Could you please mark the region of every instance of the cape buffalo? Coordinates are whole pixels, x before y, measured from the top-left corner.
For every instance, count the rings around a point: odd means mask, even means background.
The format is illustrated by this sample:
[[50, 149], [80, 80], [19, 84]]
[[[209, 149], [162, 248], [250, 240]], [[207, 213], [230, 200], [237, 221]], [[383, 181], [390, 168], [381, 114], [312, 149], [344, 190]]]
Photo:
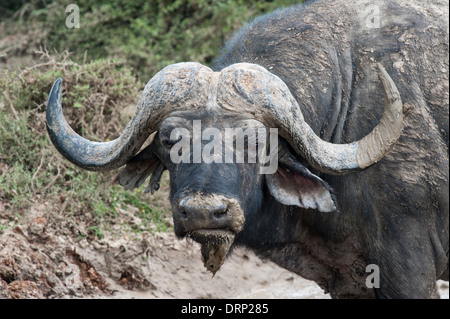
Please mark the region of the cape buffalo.
[[[435, 296], [436, 279], [448, 279], [449, 234], [448, 43], [448, 1], [425, 2], [416, 0], [376, 1], [358, 0], [323, 0], [279, 10], [256, 19], [243, 28], [229, 40], [211, 68], [192, 62], [169, 65], [148, 81], [134, 115], [118, 139], [108, 142], [91, 142], [76, 134], [65, 121], [61, 107], [61, 78], [56, 81], [50, 93], [47, 108], [48, 133], [59, 152], [76, 165], [89, 170], [109, 170], [124, 167], [118, 177], [119, 183], [127, 189], [138, 187], [151, 175], [148, 190], [156, 191], [163, 170], [169, 171], [175, 233], [180, 238], [189, 237], [199, 242], [205, 267], [214, 273], [218, 270], [233, 247], [239, 245], [251, 248], [260, 256], [317, 283], [334, 298], [426, 298]], [[226, 151], [220, 142], [211, 146], [211, 136], [225, 136], [227, 130], [247, 130], [242, 138], [245, 156], [250, 159], [250, 147], [264, 149], [257, 156], [265, 156], [275, 144], [278, 153], [276, 171], [266, 174], [261, 173], [262, 161], [251, 161], [224, 160]], [[252, 135], [250, 131], [277, 128], [279, 137], [270, 141], [267, 134]], [[196, 152], [207, 149], [215, 154], [209, 161], [195, 160]], [[141, 151], [141, 146], [154, 131], [154, 141]], [[194, 124], [200, 122], [205, 131], [199, 137]], [[187, 134], [189, 138], [182, 149], [179, 143]], [[173, 161], [175, 154], [185, 160]]]

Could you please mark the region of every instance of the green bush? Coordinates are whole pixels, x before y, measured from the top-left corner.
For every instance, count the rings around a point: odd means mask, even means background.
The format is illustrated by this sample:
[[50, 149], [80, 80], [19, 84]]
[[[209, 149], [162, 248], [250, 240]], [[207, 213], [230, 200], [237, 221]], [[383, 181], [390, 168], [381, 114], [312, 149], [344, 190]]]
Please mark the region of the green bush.
[[51, 55], [46, 51], [37, 51], [41, 56], [39, 64], [16, 71], [0, 70], [0, 92], [4, 92], [2, 97], [5, 105], [10, 106], [10, 110], [17, 112], [24, 110], [30, 110], [30, 116], [41, 117], [41, 124], [37, 129], [45, 132], [43, 117], [38, 113], [44, 113], [46, 101], [53, 82], [60, 76], [63, 80], [63, 91], [62, 104], [70, 124], [79, 133], [83, 133], [87, 138], [103, 140], [107, 138], [115, 138], [122, 125], [120, 112], [128, 106], [136, 103], [143, 86], [131, 73], [129, 69], [122, 66], [122, 61], [103, 59], [79, 64], [71, 60], [67, 52], [57, 55]]
[[158, 71], [169, 64], [184, 61], [195, 61], [209, 65], [220, 50], [225, 39], [229, 38], [233, 32], [238, 30], [249, 19], [279, 7], [294, 4], [300, 1], [288, 0], [265, 1], [223, 0], [181, 0], [169, 1], [143, 0], [129, 1], [125, 0], [107, 1], [80, 0], [76, 2], [80, 10], [80, 28], [68, 29], [65, 24], [68, 14], [64, 11], [67, 5], [74, 2], [70, 0], [56, 1], [46, 1], [46, 8], [41, 8], [44, 2], [35, 0], [24, 6], [22, 14], [17, 16], [22, 17], [23, 32], [28, 32], [31, 21], [40, 23], [46, 31], [40, 42], [48, 48], [73, 52], [81, 58], [86, 51], [89, 59], [102, 59], [109, 57], [121, 59], [146, 82]]
[[[85, 137], [103, 140], [116, 137], [123, 129], [130, 116], [122, 116], [121, 111], [135, 104], [140, 94], [142, 86], [120, 62], [109, 60], [97, 60], [92, 62], [79, 64], [70, 60], [67, 53], [54, 56], [43, 50], [40, 64], [16, 71], [3, 71], [0, 81], [0, 92], [5, 92], [0, 98], [0, 200], [8, 205], [13, 217], [25, 210], [35, 201], [43, 198], [47, 201], [62, 202], [62, 214], [75, 214], [82, 215], [88, 212], [93, 215], [92, 224], [89, 228], [94, 236], [101, 238], [104, 232], [115, 219], [118, 211], [134, 206], [139, 212], [141, 225], [134, 225], [134, 231], [167, 229], [167, 222], [161, 218], [161, 208], [150, 208], [158, 205], [142, 195], [139, 189], [132, 192], [124, 192], [120, 186], [112, 184], [117, 171], [102, 173], [87, 172], [76, 167], [63, 158], [54, 148], [47, 135], [45, 123], [45, 104], [53, 81], [58, 77], [65, 79], [63, 87], [63, 108], [69, 123]], [[140, 204], [147, 201], [153, 204]]]

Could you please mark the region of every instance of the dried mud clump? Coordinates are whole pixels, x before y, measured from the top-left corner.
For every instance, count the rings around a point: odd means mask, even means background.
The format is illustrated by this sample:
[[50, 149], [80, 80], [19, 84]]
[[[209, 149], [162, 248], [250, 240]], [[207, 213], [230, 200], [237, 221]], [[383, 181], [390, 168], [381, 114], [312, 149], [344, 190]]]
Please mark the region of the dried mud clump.
[[189, 237], [201, 244], [201, 248], [202, 260], [205, 267], [208, 271], [213, 272], [213, 277], [223, 264], [225, 260], [229, 250], [234, 240], [234, 235], [231, 231], [223, 230], [212, 230], [204, 229], [202, 230], [196, 231], [189, 234]]

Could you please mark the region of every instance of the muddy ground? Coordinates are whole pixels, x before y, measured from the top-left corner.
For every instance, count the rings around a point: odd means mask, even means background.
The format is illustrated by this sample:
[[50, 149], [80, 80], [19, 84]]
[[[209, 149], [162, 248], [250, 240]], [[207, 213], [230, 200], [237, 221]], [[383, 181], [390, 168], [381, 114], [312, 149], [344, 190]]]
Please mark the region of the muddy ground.
[[[0, 298], [7, 298], [329, 298], [318, 286], [270, 263], [262, 261], [249, 251], [237, 249], [214, 277], [204, 269], [200, 256], [199, 246], [195, 242], [176, 239], [172, 231], [165, 233], [145, 233], [135, 234], [123, 231], [119, 226], [106, 233], [102, 240], [86, 237], [87, 218], [77, 218], [73, 216], [66, 216], [58, 210], [58, 205], [41, 202], [33, 205], [18, 225], [12, 225], [4, 230], [0, 237]], [[0, 218], [4, 222], [8, 216], [7, 207], [1, 203], [0, 210]], [[123, 219], [134, 218], [123, 212], [117, 217]]]
[[[81, 216], [68, 216], [59, 210], [60, 205], [37, 200], [20, 220], [14, 220], [7, 204], [0, 202], [0, 225], [2, 230], [0, 236], [0, 298], [262, 298], [295, 298], [326, 299], [330, 297], [314, 283], [282, 269], [270, 262], [261, 260], [248, 250], [237, 249], [214, 277], [204, 269], [200, 257], [200, 250], [195, 242], [176, 239], [172, 231], [161, 233], [142, 232], [137, 234], [124, 230], [119, 221], [101, 240], [87, 236], [86, 226], [89, 222], [89, 214]], [[118, 218], [125, 222], [133, 222], [134, 216], [125, 211], [118, 213]], [[441, 298], [448, 298], [448, 282], [439, 282]]]

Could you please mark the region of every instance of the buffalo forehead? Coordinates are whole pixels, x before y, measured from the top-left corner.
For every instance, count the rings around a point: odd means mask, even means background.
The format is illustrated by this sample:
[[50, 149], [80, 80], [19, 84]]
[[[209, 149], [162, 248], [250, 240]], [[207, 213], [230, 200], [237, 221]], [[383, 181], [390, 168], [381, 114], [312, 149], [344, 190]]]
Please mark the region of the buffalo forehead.
[[159, 131], [166, 134], [172, 132], [170, 131], [176, 128], [185, 128], [191, 131], [194, 120], [200, 120], [202, 130], [211, 127], [220, 129], [231, 128], [240, 128], [244, 129], [248, 128], [252, 128], [256, 129], [265, 127], [265, 125], [259, 121], [255, 119], [250, 115], [225, 112], [218, 110], [213, 112], [195, 112], [189, 111], [172, 113], [170, 116], [165, 118], [159, 125]]
[[277, 104], [277, 100], [292, 99], [289, 90], [282, 80], [262, 67], [254, 64], [244, 63], [234, 64], [219, 72], [214, 72], [209, 68], [197, 63], [177, 63], [162, 70], [149, 82], [144, 90], [145, 101], [146, 106], [155, 109], [165, 109], [171, 117], [173, 113], [206, 110], [210, 113], [221, 112], [228, 112], [238, 114], [246, 114], [250, 117], [262, 119], [260, 115], [261, 109], [255, 106], [263, 106], [268, 103]]

